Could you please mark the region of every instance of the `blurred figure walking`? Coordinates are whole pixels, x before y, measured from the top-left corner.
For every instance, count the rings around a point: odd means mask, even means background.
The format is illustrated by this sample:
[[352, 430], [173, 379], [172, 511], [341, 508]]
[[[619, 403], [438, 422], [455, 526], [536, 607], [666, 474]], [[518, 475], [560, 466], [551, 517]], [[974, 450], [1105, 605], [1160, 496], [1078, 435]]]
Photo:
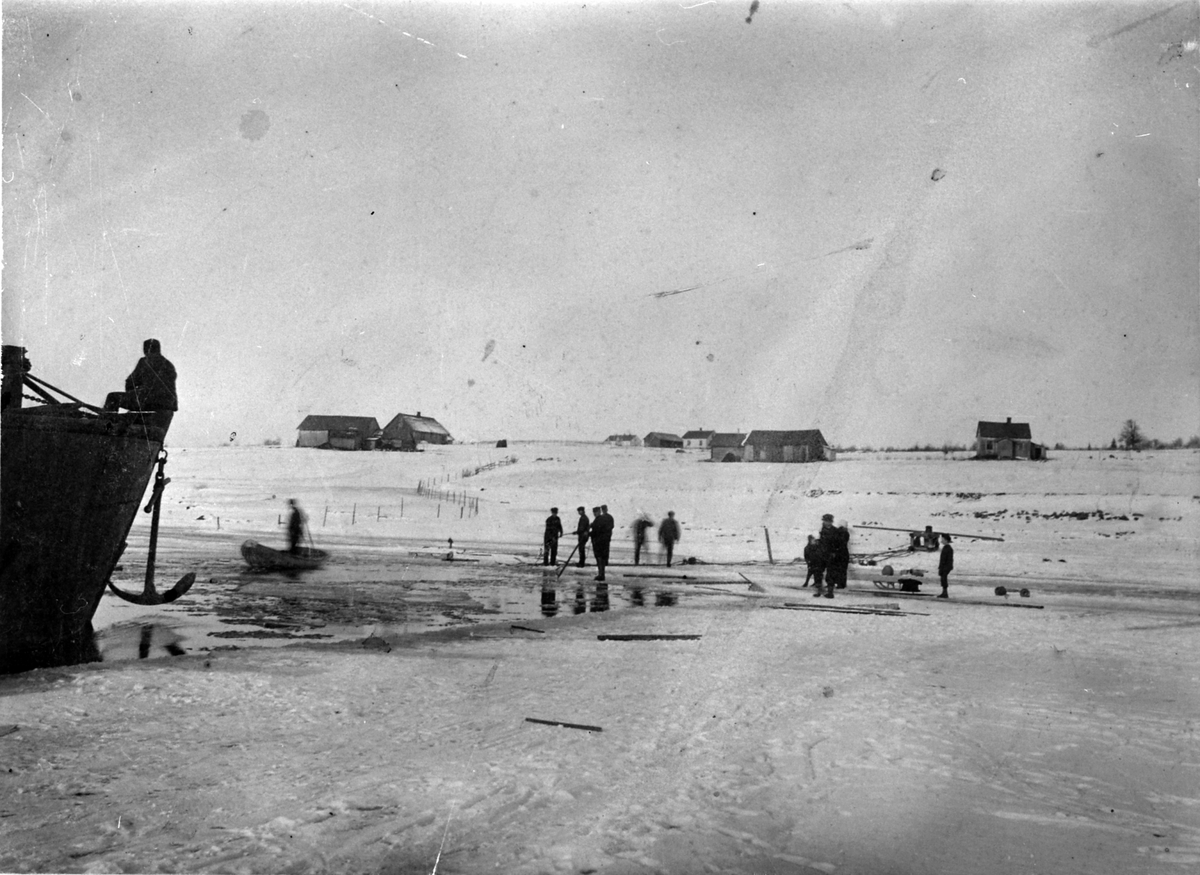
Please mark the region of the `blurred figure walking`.
[[634, 564], [639, 566], [641, 553], [647, 542], [647, 531], [655, 525], [649, 515], [643, 512], [638, 516], [633, 525], [634, 553]]

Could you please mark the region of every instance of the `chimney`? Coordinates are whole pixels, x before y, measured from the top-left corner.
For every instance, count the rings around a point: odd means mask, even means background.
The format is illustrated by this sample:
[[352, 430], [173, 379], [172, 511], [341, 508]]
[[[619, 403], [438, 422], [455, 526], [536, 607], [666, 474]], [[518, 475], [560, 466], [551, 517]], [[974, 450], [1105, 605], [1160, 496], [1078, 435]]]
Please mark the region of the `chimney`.
[[421, 416], [421, 412], [418, 410], [416, 413], [416, 417], [420, 418]]
[[1011, 417], [1007, 417], [1006, 420], [1006, 424], [1011, 424]]

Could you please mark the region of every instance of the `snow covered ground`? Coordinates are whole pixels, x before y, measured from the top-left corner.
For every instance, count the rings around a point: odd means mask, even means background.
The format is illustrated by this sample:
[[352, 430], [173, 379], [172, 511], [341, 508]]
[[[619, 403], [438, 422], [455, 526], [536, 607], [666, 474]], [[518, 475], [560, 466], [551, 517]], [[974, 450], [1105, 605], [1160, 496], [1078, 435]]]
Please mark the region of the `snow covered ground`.
[[[1200, 453], [1055, 452], [1047, 463], [977, 462], [940, 454], [848, 454], [827, 465], [710, 464], [697, 453], [517, 442], [506, 449], [453, 445], [411, 455], [236, 447], [172, 450], [158, 551], [160, 587], [194, 569], [198, 585], [176, 604], [145, 610], [106, 596], [96, 621], [110, 656], [105, 663], [0, 678], [0, 733], [0, 788], [0, 871], [76, 872], [1173, 873], [1200, 867], [1200, 658], [1196, 568], [1200, 559]], [[912, 526], [1005, 538], [997, 542], [958, 538], [950, 601], [877, 588], [879, 566], [855, 566], [849, 588], [832, 601], [810, 599], [796, 557], [826, 511], [851, 524], [853, 553], [879, 555], [906, 538], [862, 525]], [[598, 588], [590, 568], [545, 573], [537, 562], [543, 519], [555, 504], [569, 530], [578, 505], [608, 504], [619, 526], [606, 588]], [[293, 578], [246, 574], [236, 549], [244, 538], [283, 544], [281, 517], [291, 496], [307, 510], [314, 542], [333, 554], [328, 567]], [[671, 509], [684, 524], [679, 554], [697, 565], [633, 569], [628, 525], [642, 509], [658, 520]], [[149, 517], [137, 521], [118, 586], [140, 590]], [[153, 627], [152, 659], [133, 659], [130, 632]], [[885, 560], [932, 573], [934, 553]], [[1031, 596], [994, 596], [998, 582]], [[456, 562], [441, 561], [453, 537]]]

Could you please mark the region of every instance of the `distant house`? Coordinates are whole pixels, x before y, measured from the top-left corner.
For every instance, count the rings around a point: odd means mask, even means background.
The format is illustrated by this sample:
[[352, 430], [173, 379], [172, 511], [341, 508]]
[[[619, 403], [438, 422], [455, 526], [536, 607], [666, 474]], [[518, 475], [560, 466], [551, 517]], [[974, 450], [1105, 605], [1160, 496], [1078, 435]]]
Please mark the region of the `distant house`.
[[643, 446], [648, 447], [671, 448], [683, 448], [683, 439], [674, 434], [658, 432], [650, 432], [643, 438]]
[[743, 460], [749, 462], [808, 462], [826, 460], [832, 460], [833, 452], [818, 429], [789, 431], [753, 430], [746, 436], [743, 446]]
[[407, 450], [415, 450], [420, 443], [441, 444], [451, 444], [453, 439], [447, 429], [431, 417], [423, 417], [419, 411], [415, 414], [398, 414], [384, 427], [381, 442], [384, 449]]
[[683, 436], [683, 445], [685, 449], [708, 449], [715, 431], [705, 429], [687, 431]]
[[710, 457], [712, 461], [725, 462], [731, 462], [742, 461], [744, 448], [742, 447], [748, 435], [740, 433], [714, 433], [710, 442]]
[[615, 434], [607, 436], [604, 443], [615, 446], [642, 446], [642, 440], [635, 435], [631, 434]]
[[1037, 460], [1044, 458], [1044, 447], [1032, 441], [1029, 423], [1014, 423], [1009, 416], [1005, 422], [978, 421], [975, 437], [977, 459], [1014, 459]]
[[311, 447], [350, 450], [374, 449], [381, 433], [377, 420], [372, 417], [340, 416], [335, 415], [308, 415], [298, 427], [297, 447]]

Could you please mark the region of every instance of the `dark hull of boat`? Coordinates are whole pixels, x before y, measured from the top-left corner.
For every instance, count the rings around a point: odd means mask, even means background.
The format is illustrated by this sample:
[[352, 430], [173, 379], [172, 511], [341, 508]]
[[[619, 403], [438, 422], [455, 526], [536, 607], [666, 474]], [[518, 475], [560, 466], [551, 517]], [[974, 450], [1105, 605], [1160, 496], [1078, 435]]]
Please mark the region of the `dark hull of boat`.
[[0, 674], [99, 660], [91, 622], [111, 574], [120, 558], [165, 438], [166, 429], [147, 422], [145, 416], [134, 413], [91, 416], [68, 408], [36, 407], [5, 410], [0, 421]]
[[241, 544], [241, 553], [246, 562], [253, 568], [263, 570], [289, 570], [312, 569], [320, 567], [328, 557], [327, 552], [313, 548], [303, 548], [300, 552], [295, 554], [270, 548], [250, 539]]

